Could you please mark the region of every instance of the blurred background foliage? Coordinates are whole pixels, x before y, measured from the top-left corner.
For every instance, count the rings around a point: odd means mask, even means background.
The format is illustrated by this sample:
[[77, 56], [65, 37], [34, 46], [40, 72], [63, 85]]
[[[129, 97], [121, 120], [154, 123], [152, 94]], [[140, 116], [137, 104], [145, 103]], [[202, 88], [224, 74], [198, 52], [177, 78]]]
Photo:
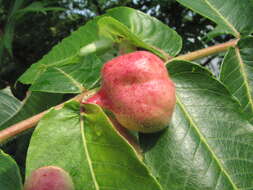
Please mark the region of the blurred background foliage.
[[[14, 95], [20, 99], [24, 98], [27, 87], [16, 82], [17, 78], [33, 63], [37, 61], [51, 49], [56, 44], [80, 26], [85, 24], [90, 19], [96, 16], [104, 13], [107, 9], [119, 6], [128, 6], [142, 11], [157, 18], [177, 31], [183, 37], [183, 48], [181, 53], [192, 51], [225, 41], [231, 37], [225, 35], [209, 40], [206, 39], [206, 34], [214, 28], [213, 23], [188, 9], [184, 8], [174, 0], [39, 0], [0, 0], [0, 89], [10, 86]], [[201, 61], [201, 64], [206, 65], [214, 71], [217, 71], [217, 67], [219, 60], [214, 60], [212, 56]]]

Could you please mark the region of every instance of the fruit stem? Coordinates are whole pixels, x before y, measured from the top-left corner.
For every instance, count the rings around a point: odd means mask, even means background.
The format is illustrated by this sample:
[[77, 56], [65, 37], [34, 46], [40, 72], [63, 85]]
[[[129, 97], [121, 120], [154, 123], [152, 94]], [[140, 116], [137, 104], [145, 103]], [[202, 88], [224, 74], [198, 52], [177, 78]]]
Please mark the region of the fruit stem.
[[175, 60], [179, 60], [190, 61], [199, 59], [213, 54], [219, 53], [225, 51], [229, 48], [231, 47], [235, 47], [237, 45], [238, 39], [234, 40], [233, 40], [220, 44], [219, 44], [205, 48], [192, 52], [169, 59], [165, 64], [167, 64]]

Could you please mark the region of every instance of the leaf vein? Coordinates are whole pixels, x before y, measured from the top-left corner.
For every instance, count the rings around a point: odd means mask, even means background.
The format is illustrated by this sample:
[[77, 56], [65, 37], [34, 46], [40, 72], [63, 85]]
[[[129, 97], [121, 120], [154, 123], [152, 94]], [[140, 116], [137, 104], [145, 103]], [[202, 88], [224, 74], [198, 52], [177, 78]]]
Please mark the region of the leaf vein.
[[95, 189], [98, 190], [100, 189], [98, 185], [98, 182], [97, 182], [93, 166], [92, 167], [92, 163], [88, 149], [86, 139], [84, 132], [83, 116], [81, 116], [80, 121], [80, 128], [83, 142], [84, 150], [87, 160], [88, 164], [92, 179], [94, 183]]
[[62, 69], [55, 67], [55, 69], [61, 73], [71, 81], [76, 87], [80, 89], [81, 92], [84, 91], [84, 87], [71, 76], [62, 70]]
[[213, 6], [209, 1], [210, 0], [204, 0], [209, 7], [219, 16], [220, 16], [220, 17], [227, 25], [228, 26], [233, 30], [231, 31], [234, 31], [236, 35], [237, 38], [241, 37], [240, 36], [240, 34], [235, 28], [227, 19], [227, 18], [222, 15], [216, 8], [216, 7]]
[[243, 80], [245, 85], [249, 101], [251, 106], [251, 110], [253, 110], [253, 105], [252, 96], [250, 92], [250, 88], [248, 84], [249, 84], [248, 77], [244, 68], [243, 62], [242, 58], [240, 54], [239, 48], [236, 47], [235, 49], [237, 58], [238, 59], [242, 74], [242, 76], [244, 80]]
[[206, 147], [208, 151], [209, 151], [213, 158], [216, 162], [222, 173], [224, 173], [224, 174], [232, 186], [235, 190], [239, 190], [239, 189], [233, 182], [231, 178], [226, 170], [222, 164], [219, 160], [215, 153], [210, 146], [201, 132], [198, 128], [196, 123], [194, 121], [190, 115], [187, 111], [180, 99], [178, 95], [175, 97], [177, 98], [177, 102], [179, 106], [184, 114], [188, 119], [190, 123], [190, 127], [194, 129], [198, 135], [200, 139]]

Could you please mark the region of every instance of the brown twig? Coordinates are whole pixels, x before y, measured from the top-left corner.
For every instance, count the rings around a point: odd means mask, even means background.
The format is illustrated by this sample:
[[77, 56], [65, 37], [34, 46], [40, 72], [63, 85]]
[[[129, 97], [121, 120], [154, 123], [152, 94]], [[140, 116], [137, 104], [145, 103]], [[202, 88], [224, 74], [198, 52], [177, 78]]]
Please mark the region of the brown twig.
[[202, 58], [207, 56], [210, 55], [218, 53], [225, 51], [229, 48], [231, 47], [235, 47], [238, 41], [238, 39], [234, 40], [232, 40], [225, 43], [220, 44], [212, 46], [205, 48], [192, 52], [182, 55], [176, 57], [169, 60], [164, 64], [166, 64], [175, 60], [181, 60], [190, 61]]
[[[47, 110], [20, 122], [13, 125], [5, 129], [0, 131], [0, 143], [4, 142], [4, 141], [29, 129], [34, 127], [39, 121], [49, 110]], [[80, 94], [71, 99], [72, 100], [81, 101], [83, 96], [86, 94], [84, 93], [82, 94]], [[64, 103], [67, 103], [65, 102], [54, 107], [55, 109], [59, 109], [63, 107]]]

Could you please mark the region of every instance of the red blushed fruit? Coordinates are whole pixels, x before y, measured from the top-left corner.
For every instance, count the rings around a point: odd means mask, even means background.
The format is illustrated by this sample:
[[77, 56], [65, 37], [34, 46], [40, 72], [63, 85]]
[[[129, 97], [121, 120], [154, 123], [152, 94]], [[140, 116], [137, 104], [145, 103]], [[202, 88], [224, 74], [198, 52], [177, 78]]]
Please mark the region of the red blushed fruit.
[[105, 64], [102, 70], [102, 84], [101, 89], [84, 103], [93, 103], [98, 104], [104, 108], [108, 109], [113, 112], [116, 118], [121, 125], [129, 129], [145, 133], [152, 133], [163, 129], [167, 126], [171, 119], [176, 100], [175, 95], [175, 88], [174, 84], [170, 79], [166, 68], [162, 60], [152, 53], [144, 51], [137, 51], [132, 53], [126, 54], [115, 58]]
[[55, 166], [46, 166], [40, 168], [33, 171], [26, 181], [24, 186], [24, 190], [74, 190], [74, 186], [71, 178], [67, 172], [60, 168]]

